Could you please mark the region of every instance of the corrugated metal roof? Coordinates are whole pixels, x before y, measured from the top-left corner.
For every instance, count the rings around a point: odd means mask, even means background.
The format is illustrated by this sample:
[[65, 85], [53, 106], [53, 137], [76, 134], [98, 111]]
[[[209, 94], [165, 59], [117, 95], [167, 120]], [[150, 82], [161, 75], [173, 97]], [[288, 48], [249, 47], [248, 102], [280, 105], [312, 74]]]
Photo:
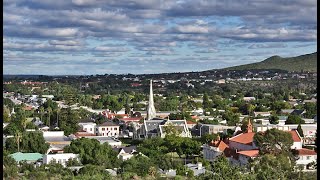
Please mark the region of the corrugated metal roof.
[[18, 152], [16, 153], [10, 154], [11, 157], [15, 159], [15, 161], [19, 162], [20, 161], [36, 161], [44, 157], [43, 156], [43, 155], [39, 153], [24, 153]]

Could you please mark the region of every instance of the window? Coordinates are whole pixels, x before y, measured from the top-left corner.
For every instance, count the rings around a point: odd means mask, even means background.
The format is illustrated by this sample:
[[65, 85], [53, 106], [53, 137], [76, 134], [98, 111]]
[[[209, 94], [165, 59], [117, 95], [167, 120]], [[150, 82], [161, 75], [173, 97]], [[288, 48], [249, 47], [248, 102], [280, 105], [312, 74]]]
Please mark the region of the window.
[[92, 128], [90, 128], [90, 131], [92, 131]]
[[117, 134], [118, 133], [114, 133], [115, 137]]
[[117, 128], [114, 128], [114, 130], [117, 130]]
[[104, 136], [104, 133], [101, 134]]
[[307, 156], [307, 160], [310, 160], [311, 156]]
[[87, 131], [87, 128], [84, 128], [85, 131]]
[[105, 129], [108, 130], [108, 128]]
[[102, 128], [102, 131], [105, 131], [105, 128]]

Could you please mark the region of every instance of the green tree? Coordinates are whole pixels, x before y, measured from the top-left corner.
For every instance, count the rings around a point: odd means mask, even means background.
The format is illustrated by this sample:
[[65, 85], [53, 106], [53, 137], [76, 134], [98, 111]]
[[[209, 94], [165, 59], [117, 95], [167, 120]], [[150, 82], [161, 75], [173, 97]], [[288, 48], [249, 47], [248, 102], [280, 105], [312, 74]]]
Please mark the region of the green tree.
[[269, 118], [269, 122], [272, 124], [278, 124], [279, 122], [279, 117], [276, 115], [271, 115]]
[[98, 175], [102, 175], [103, 177], [103, 179], [109, 179], [111, 178], [110, 174], [106, 171], [104, 167], [97, 165], [93, 165], [89, 164], [87, 165], [86, 165], [79, 170], [78, 174], [81, 175], [87, 175], [92, 177], [93, 176]]
[[16, 162], [12, 157], [7, 154], [6, 156], [4, 152], [3, 159], [3, 175], [4, 179], [13, 179], [17, 178], [18, 174], [18, 167]]
[[210, 133], [206, 134], [202, 136], [201, 137], [200, 139], [202, 143], [207, 144], [211, 142], [212, 141], [217, 140], [218, 136], [218, 134], [208, 134]]
[[283, 153], [276, 155], [277, 156], [270, 154], [266, 154], [259, 157], [254, 160], [253, 165], [254, 172], [256, 176], [256, 179], [266, 180], [273, 179], [292, 179], [288, 177], [290, 177], [293, 171], [294, 163], [289, 157], [288, 159], [288, 154], [284, 153]]
[[204, 93], [203, 98], [203, 109], [212, 108], [212, 103], [210, 101], [207, 93]]
[[297, 132], [299, 133], [300, 137], [304, 137], [303, 131], [300, 123], [297, 128]]
[[289, 115], [286, 121], [285, 120], [285, 124], [305, 124], [305, 121], [301, 119], [301, 117], [297, 115]]
[[254, 135], [254, 143], [259, 147], [260, 151], [263, 155], [267, 153], [276, 155], [281, 153], [284, 152], [290, 152], [291, 147], [293, 144], [293, 140], [291, 134], [287, 132], [276, 129], [270, 129], [264, 132], [259, 132]]
[[40, 114], [41, 120], [43, 123], [43, 121], [44, 107], [42, 105], [40, 108]]
[[73, 153], [78, 154], [81, 160], [81, 163], [85, 165], [88, 164], [98, 165], [102, 166], [106, 168], [114, 168], [119, 166], [120, 162], [115, 151], [113, 151], [111, 146], [108, 143], [100, 144], [98, 140], [94, 139], [82, 138], [79, 139], [73, 140], [70, 145], [64, 148], [65, 152]]
[[147, 157], [141, 155], [137, 155], [137, 156], [131, 158], [131, 159], [124, 161], [121, 167], [123, 173], [124, 172], [128, 172], [137, 173], [137, 175], [142, 176], [146, 176], [149, 172], [149, 170], [150, 168], [155, 166], [151, 160]]
[[51, 123], [50, 118], [52, 112], [52, 108], [50, 106], [47, 108], [48, 116], [48, 120], [47, 124], [49, 127], [50, 128], [51, 127]]

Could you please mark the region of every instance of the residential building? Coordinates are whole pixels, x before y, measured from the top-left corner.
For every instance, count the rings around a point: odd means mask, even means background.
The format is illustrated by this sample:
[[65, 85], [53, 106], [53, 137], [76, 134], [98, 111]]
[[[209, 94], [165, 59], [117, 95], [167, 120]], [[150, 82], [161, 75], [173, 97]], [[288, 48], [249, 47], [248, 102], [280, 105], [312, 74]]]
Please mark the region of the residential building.
[[254, 112], [254, 117], [256, 117], [260, 115], [260, 116], [264, 117], [268, 117], [272, 114], [269, 112]]
[[116, 137], [120, 136], [119, 135], [119, 125], [116, 124], [110, 121], [108, 121], [96, 126], [96, 135], [99, 136]]
[[78, 154], [68, 153], [58, 153], [56, 154], [45, 154], [43, 157], [43, 164], [48, 164], [53, 161], [54, 162], [58, 163], [65, 167], [66, 167], [67, 160], [68, 162], [70, 159], [74, 159], [79, 160], [78, 158]]
[[226, 150], [227, 151], [228, 151], [229, 147], [225, 142], [219, 139], [215, 141], [213, 141], [208, 144], [203, 145], [203, 155], [204, 159], [205, 159], [209, 161], [214, 161], [216, 157], [220, 156], [222, 154], [227, 154]]
[[24, 161], [26, 161], [28, 163], [34, 163], [43, 158], [43, 155], [39, 153], [25, 153], [18, 152], [8, 155], [10, 156], [18, 163]]
[[119, 157], [117, 158], [123, 161], [127, 160], [133, 157], [135, 152], [137, 152], [136, 147], [137, 146], [127, 146], [129, 147], [124, 147], [114, 148], [112, 149], [118, 153], [117, 157]]
[[298, 166], [300, 166], [298, 165], [303, 166], [304, 170], [309, 169], [311, 169], [310, 164], [312, 163], [316, 163], [317, 161], [317, 153], [313, 150], [308, 149], [304, 148], [301, 148], [296, 150], [298, 157], [297, 162], [296, 160], [296, 165]]
[[205, 167], [203, 167], [201, 162], [196, 163], [198, 164], [194, 164], [190, 163], [185, 165], [188, 169], [192, 170], [194, 174], [194, 176], [198, 176], [205, 173], [206, 171]]
[[235, 130], [236, 127], [234, 126], [217, 125], [207, 124], [200, 124], [200, 136], [202, 136], [206, 134], [215, 134], [223, 132], [226, 132], [227, 130], [228, 129]]
[[95, 130], [96, 128], [96, 123], [92, 122], [81, 122], [78, 124], [82, 129], [83, 130], [89, 133], [96, 134]]

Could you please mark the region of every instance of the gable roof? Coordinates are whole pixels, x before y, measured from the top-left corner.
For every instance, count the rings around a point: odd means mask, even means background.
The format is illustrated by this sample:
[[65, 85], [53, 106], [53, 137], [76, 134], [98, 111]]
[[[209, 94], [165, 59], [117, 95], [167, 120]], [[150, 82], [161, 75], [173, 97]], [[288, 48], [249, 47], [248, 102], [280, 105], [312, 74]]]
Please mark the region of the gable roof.
[[225, 151], [226, 148], [230, 148], [229, 147], [223, 140], [218, 140], [220, 141], [215, 141], [210, 143], [209, 145], [211, 145], [215, 147], [219, 148], [220, 151]]
[[300, 115], [304, 113], [306, 111], [304, 110], [300, 110], [296, 109], [290, 113], [292, 114], [290, 115]]
[[242, 133], [236, 136], [229, 139], [229, 141], [231, 141], [236, 142], [241, 144], [252, 145], [253, 139], [253, 138], [255, 134], [254, 132], [250, 132], [248, 133]]
[[118, 153], [120, 153], [122, 149], [123, 150], [124, 150], [125, 153], [131, 153], [132, 151], [136, 151], [137, 150], [137, 146], [127, 146], [123, 147], [118, 147], [120, 148], [117, 147], [112, 149]]
[[186, 123], [189, 124], [198, 124], [192, 121], [187, 120]]
[[290, 133], [294, 142], [301, 142], [302, 139], [301, 138], [296, 130], [292, 130], [290, 131], [286, 131]]
[[317, 153], [313, 150], [308, 149], [304, 148], [300, 149], [297, 149], [299, 157], [300, 156], [315, 155], [317, 155]]
[[249, 157], [257, 157], [259, 154], [259, 150], [245, 150], [243, 151], [239, 151], [236, 153]]

